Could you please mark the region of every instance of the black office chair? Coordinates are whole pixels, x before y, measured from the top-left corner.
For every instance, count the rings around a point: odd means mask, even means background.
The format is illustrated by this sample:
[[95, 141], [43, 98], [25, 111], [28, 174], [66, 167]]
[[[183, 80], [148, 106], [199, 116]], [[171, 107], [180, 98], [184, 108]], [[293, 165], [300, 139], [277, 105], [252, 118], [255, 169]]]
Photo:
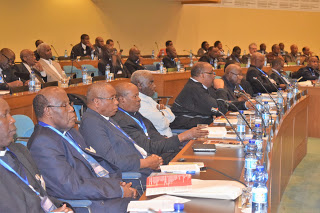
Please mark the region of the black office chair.
[[93, 82], [98, 81], [106, 80], [104, 75], [100, 76], [94, 76], [92, 79]]
[[47, 82], [43, 84], [41, 84], [41, 87], [42, 89], [47, 87], [54, 86], [58, 86], [58, 81], [54, 81], [50, 82]]
[[10, 87], [10, 94], [22, 92], [29, 91], [29, 87], [27, 86], [21, 86], [19, 87]]

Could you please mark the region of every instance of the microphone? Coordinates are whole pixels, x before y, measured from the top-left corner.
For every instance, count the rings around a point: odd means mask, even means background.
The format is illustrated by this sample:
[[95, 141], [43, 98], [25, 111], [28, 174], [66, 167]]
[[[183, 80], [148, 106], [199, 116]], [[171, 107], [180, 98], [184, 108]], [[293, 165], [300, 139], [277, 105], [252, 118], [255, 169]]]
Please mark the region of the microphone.
[[186, 52], [190, 54], [191, 53], [194, 58], [195, 54], [191, 51], [184, 50], [182, 51]]
[[260, 80], [256, 77], [253, 77], [253, 79], [259, 82], [259, 83], [267, 93], [272, 101], [274, 102], [277, 108], [277, 112], [278, 111], [280, 110], [278, 105], [274, 99], [268, 91], [264, 86]]
[[158, 43], [156, 42], [155, 42], [158, 52], [160, 52], [159, 49]]
[[119, 45], [119, 51], [121, 49], [119, 41], [117, 41], [118, 47]]
[[244, 116], [242, 115], [244, 114], [240, 113], [240, 111], [238, 107], [237, 108], [235, 104], [233, 104], [230, 100], [230, 102], [226, 100], [222, 99], [218, 99], [216, 100], [224, 101], [228, 107], [230, 103], [237, 111], [238, 111], [242, 118], [245, 122], [246, 124], [250, 129], [252, 132], [252, 128], [251, 127]]
[[51, 44], [51, 46], [59, 58], [59, 56], [60, 56], [57, 52], [54, 46]]
[[215, 113], [217, 112], [221, 114], [227, 121], [233, 130], [236, 134], [240, 141], [243, 146], [244, 146], [243, 140], [239, 135], [238, 133], [230, 122], [229, 120], [224, 113], [223, 113], [217, 108], [212, 107], [211, 110], [211, 111]]
[[284, 101], [284, 98], [282, 94], [280, 93], [278, 88], [271, 82], [271, 83], [273, 86], [277, 91], [278, 93], [279, 91], [278, 95], [279, 93]]
[[231, 53], [231, 50], [228, 45], [224, 45], [228, 48], [228, 49]]

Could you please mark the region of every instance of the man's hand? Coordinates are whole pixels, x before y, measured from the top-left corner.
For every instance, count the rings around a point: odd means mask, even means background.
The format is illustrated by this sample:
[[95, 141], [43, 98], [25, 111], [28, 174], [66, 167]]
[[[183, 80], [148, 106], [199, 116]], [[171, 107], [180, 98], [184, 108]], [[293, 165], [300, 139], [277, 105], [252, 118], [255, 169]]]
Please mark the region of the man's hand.
[[130, 183], [121, 182], [120, 185], [122, 186], [124, 194], [123, 197], [136, 198], [137, 196], [137, 190], [131, 187], [132, 185], [131, 181]]
[[163, 161], [162, 157], [160, 157], [154, 154], [151, 154], [153, 155], [146, 157], [148, 158], [142, 159], [140, 161], [140, 168], [150, 168], [155, 170], [159, 169], [160, 165], [164, 164], [163, 163]]
[[224, 87], [224, 81], [221, 79], [214, 79], [213, 84], [215, 89], [223, 89]]
[[34, 68], [38, 71], [41, 72], [43, 71], [43, 67], [42, 66], [39, 62], [38, 60], [33, 67]]
[[251, 102], [247, 101], [245, 103], [246, 108], [249, 109], [255, 109], [253, 105], [254, 104], [256, 104], [256, 101], [252, 99], [251, 98]]
[[9, 83], [7, 83], [9, 87], [16, 87], [23, 86], [23, 82], [18, 80], [14, 81]]
[[202, 127], [193, 127], [195, 128], [191, 128], [191, 129], [184, 132], [178, 135], [178, 137], [180, 141], [181, 142], [189, 140], [196, 138], [202, 138], [208, 135], [209, 133], [209, 131], [207, 130], [202, 130]]
[[28, 86], [30, 81], [29, 79], [28, 81], [26, 81], [24, 82], [24, 86]]
[[163, 104], [158, 104], [157, 107], [158, 110], [161, 110], [166, 109], [166, 106]]
[[63, 206], [52, 211], [53, 212], [62, 212], [69, 213], [73, 213], [72, 209], [68, 208], [65, 203]]

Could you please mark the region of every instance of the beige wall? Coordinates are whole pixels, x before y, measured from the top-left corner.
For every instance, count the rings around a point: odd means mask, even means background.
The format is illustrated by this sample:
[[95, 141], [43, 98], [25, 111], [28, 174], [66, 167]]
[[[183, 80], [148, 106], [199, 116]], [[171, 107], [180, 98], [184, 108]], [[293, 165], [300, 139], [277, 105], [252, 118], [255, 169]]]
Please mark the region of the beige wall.
[[[142, 54], [151, 54], [152, 49], [156, 50], [155, 41], [159, 43], [160, 48], [164, 47], [164, 42], [168, 39], [172, 39], [178, 51], [181, 55], [184, 49], [196, 52], [203, 40], [207, 40], [211, 45], [216, 40], [221, 40], [224, 45], [228, 45], [232, 49], [233, 45], [238, 45], [245, 50], [250, 42], [266, 42], [268, 52], [273, 44], [281, 41], [286, 44], [286, 49], [289, 50], [289, 45], [296, 42], [301, 50], [303, 45], [311, 46], [312, 51], [319, 53], [320, 41], [317, 37], [319, 32], [317, 24], [320, 19], [320, 13], [308, 12], [224, 8], [201, 6], [182, 5], [171, 0], [119, 0], [115, 1], [103, 0], [1, 0], [0, 16], [2, 24], [1, 32], [0, 47], [10, 47], [18, 54], [23, 48], [35, 49], [34, 43], [36, 39], [41, 39], [55, 46], [61, 56], [66, 48], [70, 52], [70, 44], [75, 44], [79, 42], [79, 38], [82, 33], [90, 34], [92, 44], [96, 36], [101, 36], [106, 39], [111, 38], [120, 42], [125, 54], [127, 54], [130, 47], [135, 44], [142, 50]], [[225, 51], [228, 48], [224, 46]]]

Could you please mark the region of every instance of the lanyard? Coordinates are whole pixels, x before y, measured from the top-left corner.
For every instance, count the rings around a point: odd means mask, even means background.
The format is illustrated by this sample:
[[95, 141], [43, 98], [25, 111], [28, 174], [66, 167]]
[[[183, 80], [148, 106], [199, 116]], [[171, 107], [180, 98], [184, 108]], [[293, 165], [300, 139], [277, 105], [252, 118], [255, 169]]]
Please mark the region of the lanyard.
[[262, 74], [268, 78], [270, 77], [264, 72], [264, 71], [257, 67], [256, 67]]
[[132, 118], [143, 130], [145, 134], [148, 138], [149, 139], [150, 139], [148, 134], [147, 129], [144, 123], [141, 118], [139, 120], [136, 118], [130, 115], [130, 114], [119, 107], [118, 108], [118, 109], [126, 114]]
[[[3, 167], [9, 171], [14, 174], [22, 181], [28, 186], [29, 186], [30, 189], [35, 192], [37, 196], [40, 196], [40, 193], [36, 191], [33, 187], [33, 186], [30, 185], [28, 181], [27, 177], [26, 175], [25, 179], [23, 178], [13, 169], [6, 163], [2, 160], [0, 158], [0, 163]], [[6, 149], [9, 151], [10, 151], [7, 147]]]
[[308, 68], [309, 70], [312, 74], [312, 76], [315, 76], [315, 73], [310, 67]]
[[244, 91], [243, 87], [239, 84], [240, 85], [238, 85], [241, 90]]

